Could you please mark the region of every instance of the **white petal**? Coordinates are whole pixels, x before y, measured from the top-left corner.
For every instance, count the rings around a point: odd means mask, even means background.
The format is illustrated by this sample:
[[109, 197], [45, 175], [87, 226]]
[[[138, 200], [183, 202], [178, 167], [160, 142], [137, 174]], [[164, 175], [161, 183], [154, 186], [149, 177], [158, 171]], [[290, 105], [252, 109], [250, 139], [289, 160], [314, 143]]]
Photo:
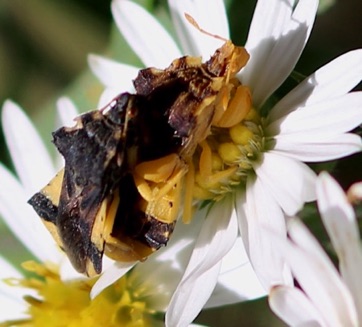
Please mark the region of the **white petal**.
[[[203, 228], [203, 222], [207, 213], [207, 209], [203, 209], [196, 212], [191, 223], [185, 224], [181, 221], [178, 222], [167, 246], [162, 248], [151, 256], [150, 264], [156, 262], [156, 264], [167, 263], [169, 266], [171, 260], [172, 269], [179, 269], [184, 272], [194, 246], [195, 241], [200, 232], [201, 228]], [[148, 265], [148, 261], [146, 261], [144, 265], [139, 265], [135, 268], [137, 270]]]
[[272, 151], [304, 162], [318, 162], [331, 160], [340, 158], [362, 151], [362, 142], [361, 137], [355, 134], [341, 134], [334, 136], [326, 137], [312, 133], [310, 133], [306, 138], [305, 133], [297, 133], [293, 134], [276, 136], [271, 142], [274, 144]]
[[269, 295], [269, 304], [274, 313], [276, 314], [285, 322], [290, 326], [306, 326], [311, 327], [316, 326], [321, 326], [323, 322], [319, 314], [316, 309], [303, 292], [296, 288], [287, 286], [276, 286], [271, 291]]
[[282, 117], [287, 115], [298, 107], [308, 105], [312, 105], [324, 100], [335, 98], [347, 93], [349, 91], [361, 81], [362, 71], [362, 49], [354, 50], [342, 55], [318, 70], [313, 74], [307, 78], [278, 102], [272, 110], [268, 118], [270, 121], [274, 121]]
[[137, 76], [140, 68], [124, 64], [99, 56], [92, 54], [88, 55], [88, 63], [92, 71], [105, 86], [110, 88], [114, 88], [118, 89], [118, 94], [126, 91], [134, 93], [134, 87], [132, 82]]
[[16, 179], [11, 175], [9, 171], [0, 164], [0, 177], [1, 181], [0, 188], [0, 213], [7, 225], [21, 242], [38, 258], [42, 261], [48, 261], [57, 262], [60, 260], [61, 254], [50, 234], [32, 208], [27, 203], [28, 198], [24, 193], [24, 189]]
[[27, 304], [24, 300], [23, 297], [30, 294], [34, 295], [34, 291], [21, 287], [11, 286], [2, 280], [9, 278], [18, 278], [20, 279], [24, 277], [12, 266], [5, 260], [0, 256], [0, 305], [2, 309], [0, 312], [0, 323], [9, 320], [13, 320], [26, 318], [27, 316], [25, 312], [27, 308]]
[[239, 233], [243, 241], [245, 250], [248, 255], [249, 255], [250, 251], [249, 244], [248, 223], [247, 216], [245, 211], [246, 197], [246, 191], [243, 189], [241, 189], [236, 192], [235, 193], [235, 208], [238, 220]]
[[[194, 278], [194, 285], [182, 281], [176, 291], [177, 297], [173, 297], [166, 313], [166, 326], [171, 327], [187, 327], [195, 319], [202, 309], [214, 289], [220, 269], [221, 260], [208, 270]], [[183, 293], [182, 295], [178, 295], [178, 293]]]
[[[139, 298], [146, 298], [150, 308], [151, 309], [161, 312], [165, 312], [175, 289], [180, 281], [185, 268], [181, 269], [176, 263], [176, 266], [172, 260], [160, 262], [152, 256], [144, 262], [139, 262], [128, 276], [128, 280], [132, 285], [135, 290], [139, 290]], [[178, 260], [177, 253], [174, 258]]]
[[[26, 308], [26, 303], [20, 303], [16, 301], [15, 302], [12, 298], [8, 298], [0, 293], [0, 303], [1, 307], [6, 309], [0, 311], [0, 323], [4, 323], [8, 321], [19, 320], [29, 318], [29, 315], [25, 314]], [[12, 325], [4, 325], [7, 326], [14, 326]]]
[[[272, 230], [282, 239], [285, 239], [287, 234], [284, 216], [279, 206], [270, 195], [267, 189], [258, 178], [254, 181], [250, 178], [247, 183], [246, 200], [244, 203], [237, 203], [237, 207], [240, 230], [244, 242], [250, 258], [251, 263], [261, 283], [267, 292], [274, 284], [286, 284], [291, 283], [291, 276], [289, 271], [285, 266], [277, 250], [273, 245], [273, 241], [265, 231], [265, 229]], [[247, 233], [247, 237], [243, 236]]]
[[296, 219], [291, 219], [289, 225], [289, 235], [294, 242], [280, 244], [280, 250], [285, 256], [291, 267], [294, 276], [303, 290], [308, 296], [322, 316], [325, 321], [327, 326], [334, 326], [338, 325], [345, 326], [354, 326], [357, 319], [352, 297], [347, 288], [340, 278], [339, 274], [328, 257], [318, 243], [304, 225]]
[[61, 278], [61, 280], [66, 282], [68, 281], [81, 280], [89, 278], [82, 274], [78, 272], [77, 272], [70, 262], [70, 261], [66, 255], [64, 254], [61, 259], [59, 265], [59, 274]]
[[203, 33], [193, 26], [185, 17], [185, 13], [191, 15], [202, 29], [210, 33], [224, 38], [229, 40], [229, 34], [228, 23], [224, 3], [222, 0], [217, 0], [206, 2], [202, 0], [185, 0], [181, 1], [177, 0], [169, 0], [169, 6], [171, 11], [171, 15], [179, 38], [183, 47], [184, 54], [196, 56], [202, 56], [204, 60], [207, 60], [224, 41]]
[[90, 296], [92, 299], [94, 298], [106, 288], [115, 282], [129, 271], [135, 264], [135, 262], [125, 263], [119, 262], [115, 262], [115, 263], [106, 270], [105, 270], [97, 281], [93, 286], [91, 291]]
[[[243, 83], [249, 85], [253, 91], [253, 104], [260, 107], [264, 102], [284, 81], [293, 70], [302, 52], [309, 37], [314, 21], [318, 5], [318, 0], [311, 0], [309, 1], [299, 1], [289, 21], [280, 32], [282, 33], [276, 36], [276, 39], [263, 39], [258, 46], [250, 52], [251, 59], [245, 69], [246, 72], [241, 73]], [[249, 72], [250, 80], [245, 78], [248, 73], [248, 69], [256, 70], [256, 63], [252, 61], [253, 55], [258, 51], [266, 51], [263, 63], [260, 59], [258, 63], [257, 72]], [[279, 29], [277, 21], [278, 17], [273, 19], [274, 28]], [[283, 20], [288, 9], [281, 7]], [[286, 1], [279, 1], [286, 6]], [[264, 48], [269, 47], [269, 52]]]
[[301, 209], [304, 203], [315, 200], [315, 183], [316, 175], [308, 166], [301, 162], [278, 154], [271, 151], [265, 153], [261, 162], [255, 169], [257, 177], [261, 179], [264, 186], [268, 189], [270, 196], [274, 197], [277, 202], [288, 216], [291, 216]]
[[231, 216], [232, 206], [231, 199], [228, 197], [216, 203], [211, 207], [197, 240], [189, 262], [184, 275], [171, 300], [170, 304], [166, 317], [167, 324], [170, 326], [186, 326], [193, 321], [196, 316], [201, 310], [214, 288], [217, 281], [217, 275], [221, 265], [221, 260], [229, 251], [235, 243], [237, 235], [237, 222], [235, 216]]
[[55, 173], [53, 165], [44, 145], [34, 127], [18, 105], [8, 99], [4, 104], [2, 113], [3, 127], [7, 145], [9, 149], [15, 168], [28, 196], [30, 196], [44, 186]]
[[17, 270], [6, 260], [0, 256], [0, 292], [1, 296], [4, 296], [19, 303], [23, 303], [24, 306], [26, 304], [23, 300], [23, 296], [27, 294], [27, 290], [22, 287], [18, 287], [9, 285], [8, 283], [4, 282], [5, 279], [12, 278], [21, 279], [25, 277]]
[[339, 259], [339, 264], [341, 273], [353, 296], [356, 306], [359, 310], [359, 316], [362, 320], [362, 283], [360, 278], [362, 269], [362, 249], [358, 226], [353, 208], [348, 202], [345, 194], [337, 182], [326, 173], [322, 173], [317, 181], [317, 189], [318, 205], [323, 221], [325, 227], [331, 240]]
[[[119, 88], [115, 88], [111, 87], [113, 88], [106, 88], [102, 93], [98, 102], [98, 108], [103, 108], [110, 104], [112, 100], [116, 97], [120, 95]], [[133, 93], [135, 92], [130, 92]]]
[[[278, 36], [273, 36], [273, 34], [280, 34], [280, 29], [284, 28], [285, 21], [290, 17], [290, 6], [285, 2], [276, 0], [270, 1], [266, 0], [262, 0], [257, 2], [256, 8], [245, 47], [250, 55], [250, 58], [246, 66], [239, 72], [239, 77], [244, 85], [248, 85], [253, 92], [258, 85], [260, 76], [264, 74], [264, 70], [268, 63], [270, 53], [275, 45]], [[253, 102], [256, 107], [260, 105], [253, 96]], [[265, 30], [264, 27], [268, 27]]]
[[72, 101], [68, 98], [66, 97], [62, 97], [58, 99], [57, 104], [57, 112], [59, 120], [59, 122], [58, 126], [66, 126], [70, 127], [75, 125], [74, 118], [78, 115], [78, 111], [76, 107]]
[[165, 312], [172, 296], [184, 273], [192, 252], [196, 238], [200, 231], [206, 210], [201, 210], [196, 213], [194, 218], [190, 224], [184, 224], [180, 221], [176, 226], [175, 230], [167, 246], [159, 250], [145, 261], [137, 264], [129, 276], [130, 280], [135, 288], [142, 290], [140, 296], [145, 297], [149, 300], [151, 308], [157, 311]]
[[[2, 282], [4, 279], [9, 278], [23, 278], [23, 277], [22, 273], [1, 256], [0, 257], [0, 267], [3, 269], [0, 269], [0, 281]], [[12, 288], [14, 287], [7, 285], [9, 284], [5, 284], [6, 286], [4, 289], [2, 285], [2, 291], [12, 290], [16, 290], [18, 288]], [[14, 295], [17, 293], [10, 292], [8, 292]], [[20, 290], [24, 290], [21, 287]], [[23, 292], [20, 293], [23, 294]]]
[[212, 205], [208, 213], [196, 242], [192, 255], [183, 279], [189, 278], [192, 280], [193, 276], [196, 276], [198, 272], [206, 271], [223, 258], [230, 250], [236, 241], [237, 233], [237, 220], [235, 215], [232, 215], [232, 204], [230, 198], [227, 197]]
[[[56, 123], [57, 127], [64, 126], [71, 127], [75, 125], [75, 121], [74, 120], [77, 115], [78, 117], [78, 111], [76, 107], [72, 101], [68, 98], [66, 97], [62, 97], [58, 99], [57, 104], [57, 119]], [[64, 166], [64, 159], [60, 154], [58, 151], [56, 151], [55, 166], [59, 172], [60, 168]]]
[[145, 65], [147, 67], [152, 66], [150, 67], [164, 68], [171, 64], [173, 60], [181, 56], [181, 53], [172, 38], [156, 19], [140, 6], [133, 2], [125, 0], [113, 0], [112, 5], [112, 11], [114, 19], [119, 29], [129, 44]]
[[228, 254], [223, 258], [220, 272], [218, 278], [218, 282], [210, 298], [204, 308], [210, 308], [255, 299], [266, 295], [266, 292], [260, 283], [251, 265], [247, 255], [242, 241], [239, 236], [235, 244]]
[[[281, 1], [277, 0], [259, 0], [257, 3], [250, 27], [246, 44], [246, 48], [254, 54], [254, 50], [261, 46], [269, 48], [269, 51], [273, 46], [275, 44], [269, 41], [273, 40], [277, 40], [284, 30], [291, 17], [294, 0]], [[260, 62], [264, 62], [265, 58], [261, 61], [259, 57]], [[265, 44], [270, 42], [270, 44]]]
[[[12, 299], [2, 295], [0, 291], [0, 305], [2, 308], [6, 308], [5, 310], [1, 310], [0, 313], [0, 323], [3, 323], [7, 321], [18, 320], [28, 318], [30, 316], [24, 313], [26, 309], [26, 303], [20, 303]], [[8, 325], [11, 326], [13, 325]]]
[[326, 136], [330, 136], [349, 131], [361, 124], [362, 120], [362, 110], [360, 110], [362, 105], [362, 92], [352, 92], [333, 99], [329, 99], [310, 106], [303, 107], [296, 111], [290, 113], [286, 116], [275, 121], [265, 128], [265, 133], [270, 136], [273, 135], [284, 135], [304, 132], [308, 137], [308, 134], [313, 133]]

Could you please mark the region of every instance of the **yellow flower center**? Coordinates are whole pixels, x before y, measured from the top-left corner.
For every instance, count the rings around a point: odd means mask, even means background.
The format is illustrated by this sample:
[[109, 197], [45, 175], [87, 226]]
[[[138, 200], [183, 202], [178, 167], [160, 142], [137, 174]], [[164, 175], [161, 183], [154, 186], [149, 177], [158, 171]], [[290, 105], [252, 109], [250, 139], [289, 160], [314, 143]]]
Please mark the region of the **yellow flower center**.
[[29, 306], [27, 311], [29, 318], [24, 320], [12, 321], [8, 321], [0, 324], [1, 327], [13, 326], [52, 327], [95, 327], [104, 326], [141, 327], [154, 326], [155, 322], [152, 315], [156, 312], [149, 309], [146, 302], [136, 296], [137, 293], [132, 290], [129, 279], [126, 275], [104, 290], [96, 297], [92, 301], [90, 298], [90, 292], [92, 287], [97, 279], [87, 279], [67, 281], [61, 280], [56, 266], [48, 264], [40, 264], [30, 261], [23, 264], [24, 268], [34, 274], [34, 277], [20, 280], [16, 279], [8, 279], [7, 282], [12, 285], [29, 288], [37, 291], [38, 296], [26, 296], [25, 299]]
[[186, 177], [185, 200], [183, 220], [187, 224], [192, 218], [192, 204], [196, 201], [208, 200], [217, 201], [240, 185], [246, 182], [246, 178], [253, 170], [253, 161], [257, 160], [264, 147], [264, 138], [260, 115], [252, 106], [251, 94], [248, 87], [241, 84], [235, 77], [221, 90], [215, 104], [216, 112], [211, 126], [209, 135], [199, 144], [194, 154]]
[[227, 193], [232, 191], [234, 187], [245, 181], [246, 177], [252, 169], [252, 161], [256, 160], [262, 149], [263, 141], [262, 131], [259, 124], [260, 119], [255, 109], [250, 108], [248, 113], [244, 119], [229, 128], [213, 126], [210, 134], [201, 144], [193, 159], [195, 173], [193, 191], [193, 198], [199, 200], [219, 200]]

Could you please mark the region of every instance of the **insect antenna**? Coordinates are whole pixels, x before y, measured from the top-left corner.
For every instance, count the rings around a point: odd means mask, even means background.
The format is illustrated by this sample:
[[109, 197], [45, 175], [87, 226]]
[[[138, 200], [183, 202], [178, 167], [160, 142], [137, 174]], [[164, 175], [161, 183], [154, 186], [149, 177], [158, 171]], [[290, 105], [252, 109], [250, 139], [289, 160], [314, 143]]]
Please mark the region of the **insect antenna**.
[[187, 13], [184, 13], [185, 17], [188, 21], [191, 24], [202, 33], [215, 38], [221, 40], [225, 42], [229, 41], [229, 40], [222, 37], [218, 35], [214, 34], [211, 33], [206, 31], [207, 30], [202, 29], [193, 17]]

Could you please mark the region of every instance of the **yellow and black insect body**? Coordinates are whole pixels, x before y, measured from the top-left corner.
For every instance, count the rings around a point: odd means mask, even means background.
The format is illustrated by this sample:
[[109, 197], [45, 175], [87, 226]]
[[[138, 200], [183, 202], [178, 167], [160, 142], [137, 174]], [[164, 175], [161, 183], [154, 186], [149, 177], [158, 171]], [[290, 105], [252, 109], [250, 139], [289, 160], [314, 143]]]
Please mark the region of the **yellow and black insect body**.
[[192, 199], [182, 191], [186, 178], [192, 168], [192, 158], [196, 148], [210, 133], [210, 126], [218, 122], [227, 105], [228, 95], [237, 85], [235, 75], [246, 63], [248, 56], [245, 50], [227, 41], [207, 62], [202, 63], [200, 58], [187, 56], [175, 60], [164, 70], [149, 68], [140, 71], [134, 82], [136, 94], [122, 93], [105, 108], [87, 113], [75, 118], [75, 127], [62, 127], [53, 133], [53, 141], [65, 160], [65, 166], [50, 183], [32, 197], [29, 201], [59, 245], [67, 254], [76, 270], [91, 276], [101, 273], [103, 253], [117, 261], [129, 261], [142, 260], [159, 248], [166, 245], [171, 234], [180, 211], [182, 201], [189, 203]]

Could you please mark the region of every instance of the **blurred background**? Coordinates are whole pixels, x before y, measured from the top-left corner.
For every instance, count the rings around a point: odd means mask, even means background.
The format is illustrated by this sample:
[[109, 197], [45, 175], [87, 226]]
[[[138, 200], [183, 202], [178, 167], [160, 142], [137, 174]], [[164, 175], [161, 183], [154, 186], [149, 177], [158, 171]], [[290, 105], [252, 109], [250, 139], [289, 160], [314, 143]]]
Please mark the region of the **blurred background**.
[[[0, 0], [0, 103], [9, 98], [18, 103], [29, 115], [52, 152], [50, 133], [54, 128], [55, 101], [60, 96], [67, 95], [77, 104], [81, 111], [87, 111], [96, 108], [102, 87], [87, 67], [87, 54], [92, 53], [102, 54], [120, 61], [130, 63], [140, 63], [114, 27], [110, 10], [110, 0]], [[307, 75], [339, 55], [349, 50], [362, 47], [362, 0], [326, 0], [321, 2], [319, 13], [310, 40], [295, 70], [302, 74]], [[203, 312], [196, 322], [212, 326], [284, 326], [281, 322], [270, 313], [265, 299]], [[233, 43], [241, 45], [245, 42], [249, 25], [255, 5], [256, 0], [226, 0]], [[362, 155], [355, 155], [339, 161], [335, 166], [333, 174], [346, 189], [354, 181], [362, 179]], [[173, 33], [168, 12], [166, 0], [136, 0], [160, 19], [163, 24]], [[12, 166], [4, 142], [2, 131], [0, 131], [0, 161], [12, 170]], [[12, 238], [5, 226], [1, 223], [0, 251], [12, 242]], [[305, 211], [304, 215], [315, 233], [323, 233], [321, 226], [312, 219], [308, 212], [315, 209], [311, 208]], [[22, 261], [27, 255], [16, 247], [7, 256], [16, 263]], [[316, 170], [322, 169], [316, 165]]]

